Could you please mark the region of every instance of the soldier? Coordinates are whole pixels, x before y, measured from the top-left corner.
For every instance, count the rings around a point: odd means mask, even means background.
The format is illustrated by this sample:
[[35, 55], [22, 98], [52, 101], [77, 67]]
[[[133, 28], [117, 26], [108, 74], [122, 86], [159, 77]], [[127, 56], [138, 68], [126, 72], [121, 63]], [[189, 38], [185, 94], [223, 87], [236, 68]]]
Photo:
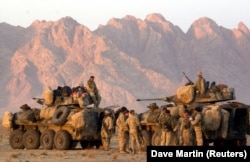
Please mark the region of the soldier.
[[[147, 113], [147, 115], [144, 120], [147, 122], [156, 123], [158, 122], [158, 119], [161, 113], [161, 111], [156, 103], [151, 103], [147, 106], [149, 109]], [[154, 131], [153, 127], [151, 125], [147, 125], [146, 128], [146, 130], [150, 139], [152, 139], [152, 138]], [[151, 142], [152, 141], [148, 142], [151, 143]]]
[[161, 110], [160, 114], [158, 118], [158, 121], [162, 116], [163, 114], [164, 116], [164, 113], [167, 108], [166, 104], [165, 106], [164, 104], [162, 107], [161, 105], [162, 111]]
[[139, 137], [139, 131], [141, 131], [141, 126], [138, 118], [137, 115], [136, 115], [134, 110], [130, 110], [128, 119], [127, 119], [125, 123], [128, 128], [129, 132], [130, 142], [132, 150], [132, 153], [135, 154], [135, 143], [137, 144], [138, 152], [139, 153], [143, 152], [141, 150], [141, 149]]
[[203, 146], [203, 141], [202, 126], [202, 122], [201, 107], [197, 106], [198, 107], [195, 107], [193, 115], [194, 116], [193, 120], [191, 117], [191, 123], [194, 128], [196, 139], [196, 145], [199, 146]]
[[101, 101], [101, 97], [99, 93], [98, 89], [94, 80], [94, 76], [90, 76], [90, 78], [89, 79], [85, 85], [86, 90], [87, 90], [91, 97], [93, 101], [94, 105], [95, 108], [99, 107], [100, 101]]
[[197, 91], [198, 96], [204, 96], [205, 94], [205, 92], [206, 88], [205, 90], [206, 80], [203, 78], [202, 73], [201, 71], [198, 71], [197, 74], [198, 77], [195, 83], [196, 93]]
[[112, 134], [113, 125], [113, 121], [110, 115], [111, 114], [110, 111], [106, 110], [104, 112], [104, 117], [102, 122], [101, 133], [102, 143], [105, 151], [108, 151], [110, 147], [110, 141]]
[[192, 146], [193, 142], [192, 144], [192, 127], [190, 119], [191, 119], [189, 114], [188, 110], [185, 110], [182, 117], [180, 119], [180, 137], [182, 142], [180, 144], [184, 146]]
[[128, 153], [127, 151], [128, 147], [129, 137], [128, 130], [125, 123], [126, 119], [128, 118], [129, 112], [126, 107], [122, 107], [121, 110], [121, 111], [116, 121], [116, 124], [118, 128], [119, 147], [120, 154], [121, 153]]
[[87, 96], [88, 97], [87, 91], [82, 83], [80, 83], [76, 90], [77, 100], [80, 107], [84, 108], [89, 104], [88, 100]]
[[167, 109], [165, 109], [163, 114], [159, 120], [159, 124], [161, 128], [161, 146], [171, 146], [176, 145], [176, 141], [174, 139], [174, 135], [173, 130], [175, 127], [174, 119], [171, 115], [169, 110]]

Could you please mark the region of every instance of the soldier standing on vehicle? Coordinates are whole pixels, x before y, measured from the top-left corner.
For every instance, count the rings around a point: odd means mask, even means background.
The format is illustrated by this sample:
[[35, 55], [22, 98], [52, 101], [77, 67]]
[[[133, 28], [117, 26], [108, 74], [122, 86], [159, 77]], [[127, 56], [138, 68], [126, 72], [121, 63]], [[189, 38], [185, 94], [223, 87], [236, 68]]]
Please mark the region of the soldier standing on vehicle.
[[138, 117], [136, 115], [134, 110], [130, 110], [128, 119], [127, 119], [125, 123], [128, 128], [129, 132], [130, 144], [131, 144], [132, 152], [134, 155], [136, 151], [135, 144], [136, 143], [138, 149], [138, 153], [139, 153], [143, 152], [141, 151], [141, 147], [139, 137], [139, 131], [141, 131], [141, 127]]
[[167, 109], [165, 109], [163, 114], [159, 120], [159, 125], [161, 129], [161, 146], [171, 146], [176, 145], [176, 141], [174, 139], [173, 128], [175, 127], [173, 122], [174, 120], [174, 119], [171, 115], [169, 110]]
[[196, 141], [196, 145], [199, 146], [203, 146], [203, 139], [202, 126], [202, 122], [201, 107], [197, 106], [198, 107], [195, 107], [193, 115], [194, 116], [192, 120], [191, 118], [191, 123], [194, 128]]
[[116, 124], [118, 128], [119, 147], [120, 154], [121, 153], [129, 153], [127, 152], [128, 148], [129, 142], [129, 137], [128, 130], [126, 126], [125, 122], [129, 115], [129, 112], [127, 108], [122, 106], [121, 111], [116, 121]]
[[191, 119], [189, 114], [188, 110], [185, 110], [183, 114], [183, 117], [180, 118], [180, 136], [182, 143], [181, 141], [181, 145], [186, 146], [192, 146], [193, 142], [192, 144], [193, 137], [192, 139], [192, 125], [190, 119]]
[[110, 140], [112, 136], [113, 122], [113, 120], [110, 115], [111, 114], [110, 111], [106, 110], [104, 112], [104, 117], [102, 122], [101, 133], [102, 143], [105, 151], [108, 151], [110, 147]]
[[101, 97], [99, 93], [99, 91], [94, 80], [94, 76], [90, 76], [90, 77], [86, 84], [85, 83], [85, 87], [91, 97], [93, 101], [94, 105], [95, 108], [99, 107], [100, 101], [101, 101]]
[[206, 81], [203, 76], [201, 71], [198, 71], [197, 74], [198, 77], [195, 83], [196, 93], [197, 91], [198, 96], [204, 96], [205, 92], [206, 88], [205, 90]]

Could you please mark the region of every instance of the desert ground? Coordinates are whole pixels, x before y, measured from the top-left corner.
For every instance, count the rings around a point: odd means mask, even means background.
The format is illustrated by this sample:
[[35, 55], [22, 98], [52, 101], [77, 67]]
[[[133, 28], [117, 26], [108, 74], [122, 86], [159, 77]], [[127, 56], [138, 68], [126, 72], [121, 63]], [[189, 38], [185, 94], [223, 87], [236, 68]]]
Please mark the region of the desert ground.
[[2, 126], [2, 122], [1, 120], [0, 131], [0, 162], [57, 162], [84, 162], [82, 161], [91, 162], [127, 162], [125, 161], [134, 162], [146, 162], [146, 152], [139, 154], [120, 154], [118, 151], [118, 139], [116, 135], [112, 137], [111, 142], [111, 148], [109, 151], [105, 151], [101, 148], [97, 149], [93, 148], [89, 149], [82, 149], [79, 143], [74, 150], [46, 150], [40, 149], [36, 150], [16, 149], [12, 149], [9, 143], [9, 133], [10, 131]]
[[[3, 162], [45, 162], [43, 161], [50, 162], [59, 162], [57, 161], [64, 162], [81, 162], [85, 161], [90, 162], [127, 162], [125, 161], [134, 162], [146, 162], [147, 160], [146, 156], [146, 152], [139, 154], [120, 154], [118, 151], [118, 139], [116, 135], [112, 137], [111, 142], [111, 148], [109, 151], [105, 151], [101, 148], [97, 149], [93, 148], [89, 149], [82, 149], [79, 143], [76, 148], [72, 150], [46, 150], [40, 149], [36, 150], [16, 149], [12, 149], [9, 143], [9, 132], [11, 131], [5, 128], [1, 124], [0, 127], [0, 161]], [[248, 136], [247, 146], [250, 146], [250, 136]], [[1, 123], [3, 122], [0, 120]]]

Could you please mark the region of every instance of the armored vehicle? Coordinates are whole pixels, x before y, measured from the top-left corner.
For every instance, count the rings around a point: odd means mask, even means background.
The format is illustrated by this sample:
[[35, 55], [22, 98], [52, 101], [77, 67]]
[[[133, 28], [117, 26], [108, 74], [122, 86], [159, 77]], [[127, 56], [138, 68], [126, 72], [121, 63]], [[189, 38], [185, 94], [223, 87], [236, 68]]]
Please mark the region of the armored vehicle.
[[32, 98], [43, 106], [40, 108], [32, 108], [26, 104], [22, 105], [19, 112], [13, 113], [7, 111], [4, 113], [3, 126], [11, 130], [9, 140], [10, 146], [14, 149], [39, 149], [40, 147], [43, 149], [51, 149], [66, 150], [75, 148], [79, 141], [82, 148], [94, 147], [98, 148], [102, 145], [100, 132], [105, 109], [109, 110], [114, 118], [114, 112], [111, 106], [103, 108], [98, 108], [90, 107], [91, 102], [82, 106], [76, 101], [74, 101], [73, 94], [67, 86], [67, 88], [66, 95], [62, 93], [57, 93], [45, 90], [44, 94], [44, 98]]
[[[167, 97], [147, 99], [137, 99], [137, 101], [157, 101], [159, 100], [167, 102], [171, 104], [161, 105], [169, 109], [171, 114], [177, 121], [182, 115], [185, 109], [189, 110], [192, 114], [193, 109], [197, 106], [202, 107], [203, 129], [203, 140], [205, 145], [226, 146], [224, 145], [243, 146], [247, 145], [246, 135], [250, 133], [249, 130], [250, 127], [249, 122], [249, 112], [250, 106], [239, 102], [235, 100], [235, 94], [234, 89], [229, 87], [225, 85], [212, 85], [206, 89], [206, 94], [203, 96], [199, 96], [195, 94], [195, 89], [194, 85], [190, 84], [186, 84], [186, 85], [177, 89], [176, 95], [171, 96]], [[161, 108], [156, 108], [152, 110], [151, 109], [145, 112], [140, 114], [140, 119], [143, 130], [143, 138], [148, 139], [148, 141], [145, 145], [160, 145], [160, 136], [161, 134], [160, 129], [157, 124], [157, 119], [161, 113]], [[178, 146], [178, 139], [177, 144]]]

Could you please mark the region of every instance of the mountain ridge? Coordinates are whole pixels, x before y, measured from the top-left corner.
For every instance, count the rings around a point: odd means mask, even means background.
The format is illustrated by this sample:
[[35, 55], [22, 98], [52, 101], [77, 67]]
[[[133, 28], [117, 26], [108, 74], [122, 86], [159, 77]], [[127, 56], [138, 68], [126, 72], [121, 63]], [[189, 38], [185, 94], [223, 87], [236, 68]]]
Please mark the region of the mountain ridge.
[[105, 24], [92, 31], [87, 27], [79, 23], [71, 17], [67, 16], [55, 21], [41, 21], [35, 20], [28, 28], [16, 27], [0, 22], [0, 56], [5, 59], [0, 59], [1, 73], [0, 87], [2, 90], [0, 112], [8, 110], [15, 111], [23, 104], [27, 103], [33, 106], [37, 106], [31, 98], [36, 97], [41, 97], [44, 87], [49, 86], [55, 88], [65, 83], [71, 86], [76, 86], [81, 82], [85, 82], [90, 75], [94, 75], [102, 96], [101, 106], [113, 105], [117, 104], [136, 109], [138, 112], [143, 111], [149, 102], [136, 102], [137, 98], [156, 98], [174, 94], [179, 86], [184, 85], [186, 81], [182, 74], [183, 70], [195, 81], [197, 71], [202, 70], [207, 80], [226, 84], [236, 89], [236, 98], [243, 102], [249, 101], [248, 90], [244, 87], [248, 86], [249, 79], [248, 64], [250, 57], [250, 38], [249, 29], [243, 22], [239, 22], [238, 28], [228, 29], [218, 25], [211, 19], [203, 17], [195, 21], [185, 33], [177, 26], [167, 20], [159, 13], [151, 13], [143, 20], [127, 15], [120, 19], [112, 18]]

